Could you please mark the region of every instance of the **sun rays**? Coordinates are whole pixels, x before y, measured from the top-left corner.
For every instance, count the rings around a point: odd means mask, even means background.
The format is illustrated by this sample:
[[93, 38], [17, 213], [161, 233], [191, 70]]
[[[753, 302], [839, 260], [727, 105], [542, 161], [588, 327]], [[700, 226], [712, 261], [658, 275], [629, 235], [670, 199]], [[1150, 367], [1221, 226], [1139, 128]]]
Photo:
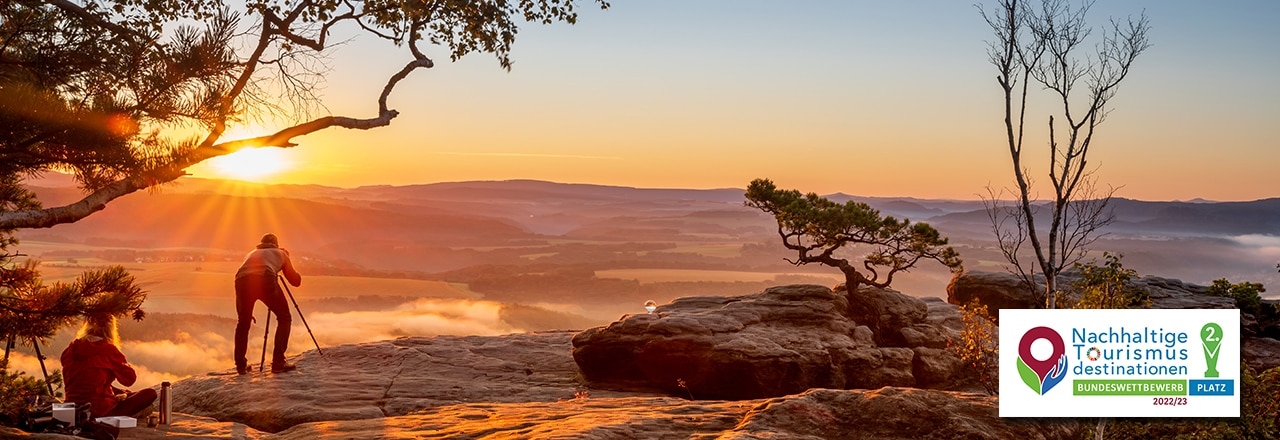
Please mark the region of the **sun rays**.
[[279, 197], [268, 186], [240, 181], [224, 180], [217, 183], [219, 195], [199, 197], [200, 202], [178, 220], [183, 226], [175, 233], [177, 240], [186, 243], [203, 243], [210, 248], [248, 251], [256, 244], [263, 233], [272, 232], [280, 235], [282, 246], [290, 249], [319, 239], [323, 236], [312, 223], [309, 216], [297, 205], [303, 201]]

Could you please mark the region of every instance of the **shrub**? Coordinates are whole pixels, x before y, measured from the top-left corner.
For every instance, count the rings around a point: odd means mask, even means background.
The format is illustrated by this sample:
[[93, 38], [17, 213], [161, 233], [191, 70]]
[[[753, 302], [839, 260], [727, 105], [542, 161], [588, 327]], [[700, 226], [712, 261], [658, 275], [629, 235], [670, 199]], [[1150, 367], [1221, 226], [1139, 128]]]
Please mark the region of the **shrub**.
[[1265, 287], [1260, 283], [1242, 282], [1233, 284], [1225, 278], [1221, 278], [1213, 281], [1212, 285], [1208, 286], [1208, 294], [1215, 296], [1234, 298], [1237, 307], [1243, 312], [1256, 315], [1261, 311], [1262, 299], [1260, 294], [1266, 291]]
[[1132, 287], [1129, 282], [1138, 277], [1136, 270], [1125, 268], [1121, 262], [1122, 255], [1104, 254], [1105, 264], [1098, 266], [1094, 261], [1084, 264], [1076, 263], [1073, 268], [1082, 275], [1071, 284], [1071, 294], [1063, 308], [1092, 309], [1109, 309], [1142, 308], [1150, 305], [1149, 293], [1145, 290]]
[[960, 308], [963, 327], [959, 340], [948, 340], [948, 348], [969, 367], [968, 371], [974, 375], [974, 379], [990, 395], [997, 395], [999, 388], [998, 364], [999, 360], [998, 345], [998, 329], [989, 318], [988, 309], [985, 305], [981, 305], [975, 299]]

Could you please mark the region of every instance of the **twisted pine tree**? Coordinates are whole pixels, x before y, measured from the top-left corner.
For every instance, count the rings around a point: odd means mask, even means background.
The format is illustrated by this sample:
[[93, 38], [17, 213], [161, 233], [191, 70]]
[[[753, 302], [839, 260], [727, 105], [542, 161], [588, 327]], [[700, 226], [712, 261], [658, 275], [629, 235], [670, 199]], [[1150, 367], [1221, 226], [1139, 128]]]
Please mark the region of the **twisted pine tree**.
[[[881, 217], [880, 213], [865, 203], [850, 201], [840, 204], [812, 193], [802, 194], [796, 190], [779, 190], [771, 180], [757, 179], [750, 183], [745, 194], [747, 205], [773, 215], [777, 222], [777, 230], [785, 247], [797, 253], [797, 259], [785, 259], [796, 266], [817, 263], [839, 269], [844, 274], [846, 291], [852, 316], [858, 322], [871, 328], [881, 343], [889, 339], [881, 330], [880, 304], [873, 296], [860, 290], [860, 286], [889, 287], [898, 272], [907, 272], [923, 259], [936, 261], [955, 271], [961, 270], [962, 262], [957, 253], [937, 230], [925, 223], [911, 223], [908, 219], [898, 220], [891, 216]], [[869, 247], [860, 262], [848, 256], [849, 252], [837, 253], [855, 246]]]

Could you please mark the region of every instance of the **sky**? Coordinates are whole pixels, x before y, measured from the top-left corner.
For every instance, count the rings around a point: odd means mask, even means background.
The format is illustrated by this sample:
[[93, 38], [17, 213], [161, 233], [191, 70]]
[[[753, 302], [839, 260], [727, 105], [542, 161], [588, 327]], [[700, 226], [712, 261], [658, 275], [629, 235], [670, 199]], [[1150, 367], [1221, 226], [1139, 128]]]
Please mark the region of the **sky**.
[[[513, 70], [505, 72], [490, 54], [474, 54], [452, 64], [443, 50], [431, 50], [436, 67], [415, 72], [398, 87], [388, 103], [401, 114], [389, 127], [366, 131], [332, 129], [294, 140], [301, 146], [279, 153], [292, 166], [258, 180], [272, 183], [309, 183], [347, 187], [384, 184], [401, 185], [450, 181], [525, 179], [656, 188], [743, 188], [754, 178], [771, 178], [778, 186], [807, 192], [976, 200], [988, 187], [1008, 187], [1013, 177], [1004, 139], [1002, 96], [986, 51], [992, 33], [971, 1], [891, 1], [617, 0], [606, 12], [583, 6], [578, 24], [524, 25], [512, 50]], [[1144, 13], [1151, 19], [1151, 48], [1140, 57], [1112, 103], [1112, 113], [1096, 134], [1090, 160], [1103, 184], [1119, 187], [1118, 196], [1146, 200], [1250, 200], [1280, 196], [1280, 52], [1279, 1], [1128, 0], [1099, 2], [1088, 17], [1098, 33], [1109, 18]], [[335, 37], [352, 39], [332, 53], [322, 96], [331, 114], [363, 118], [376, 116], [376, 98], [387, 78], [408, 60], [406, 50], [340, 28]], [[1028, 148], [1044, 148], [1049, 95], [1037, 94], [1029, 118]], [[1028, 157], [1033, 178], [1048, 184], [1046, 158]], [[192, 168], [197, 177], [223, 177], [214, 166]], [[267, 128], [249, 127], [243, 133], [261, 134]]]

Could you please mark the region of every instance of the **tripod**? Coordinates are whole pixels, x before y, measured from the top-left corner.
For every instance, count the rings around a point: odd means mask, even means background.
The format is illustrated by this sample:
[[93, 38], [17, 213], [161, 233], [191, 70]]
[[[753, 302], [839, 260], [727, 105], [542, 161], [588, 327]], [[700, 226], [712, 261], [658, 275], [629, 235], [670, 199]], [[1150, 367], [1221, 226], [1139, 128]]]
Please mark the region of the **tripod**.
[[[301, 321], [308, 332], [320, 355], [324, 354], [318, 343], [306, 320], [288, 286], [288, 283], [277, 273], [277, 281], [284, 289], [295, 308]], [[264, 339], [259, 372], [263, 371], [265, 364], [265, 354], [267, 346], [267, 339], [269, 332], [269, 327], [271, 314], [268, 310], [266, 325], [264, 325]]]

